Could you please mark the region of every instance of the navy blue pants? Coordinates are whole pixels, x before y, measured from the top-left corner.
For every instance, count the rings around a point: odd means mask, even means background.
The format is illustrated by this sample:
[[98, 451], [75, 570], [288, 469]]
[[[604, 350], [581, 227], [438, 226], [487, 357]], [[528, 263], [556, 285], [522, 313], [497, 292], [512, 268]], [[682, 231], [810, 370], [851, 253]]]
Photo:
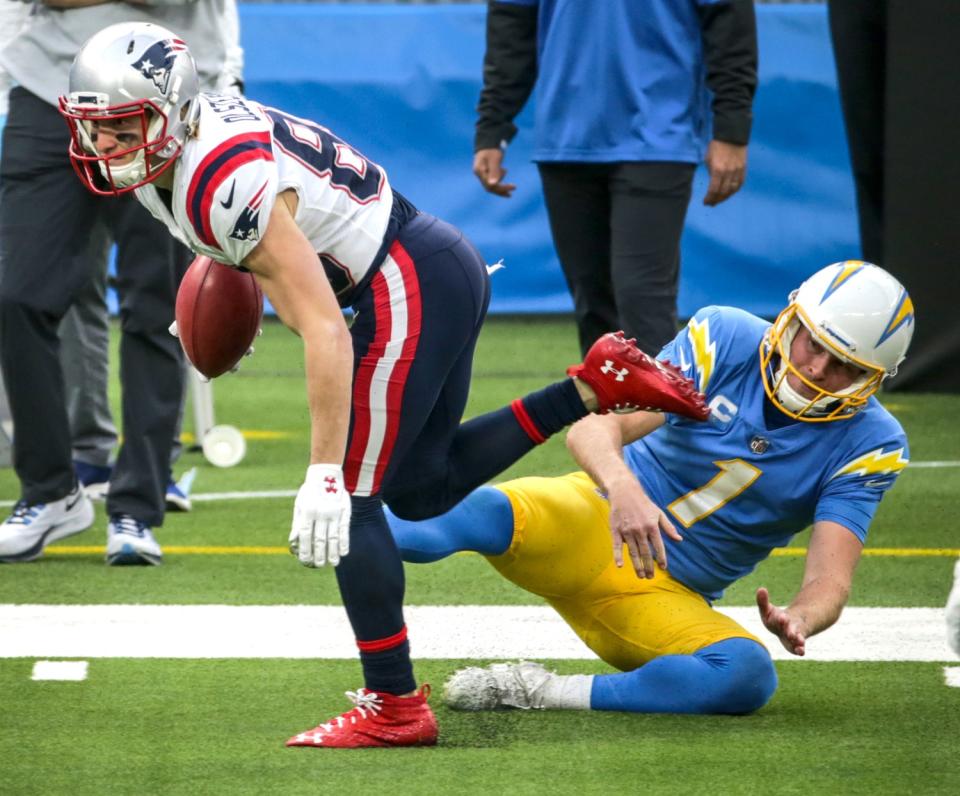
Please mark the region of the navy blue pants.
[[446, 495], [447, 463], [467, 400], [473, 353], [489, 301], [489, 281], [482, 257], [457, 229], [427, 214], [419, 214], [403, 226], [381, 267], [355, 305], [356, 317], [351, 330], [355, 356], [352, 412], [344, 476], [352, 496], [351, 551], [336, 568], [341, 595], [360, 649], [367, 689], [402, 694], [415, 688], [402, 610], [404, 587], [403, 565], [383, 513], [382, 502], [422, 489], [427, 493]]
[[355, 497], [382, 494], [386, 500], [419, 484], [433, 484], [444, 479], [448, 451], [461, 421], [469, 390], [473, 353], [489, 301], [489, 280], [483, 258], [459, 230], [440, 220], [421, 212], [402, 228], [381, 268], [355, 306], [356, 319], [351, 330], [355, 356], [352, 418], [344, 473], [347, 487]]

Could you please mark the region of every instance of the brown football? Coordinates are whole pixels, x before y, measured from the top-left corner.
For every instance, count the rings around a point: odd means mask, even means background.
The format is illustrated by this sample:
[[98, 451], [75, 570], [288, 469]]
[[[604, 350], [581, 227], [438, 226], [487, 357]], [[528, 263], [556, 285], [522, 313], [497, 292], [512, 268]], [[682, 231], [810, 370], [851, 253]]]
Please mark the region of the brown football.
[[205, 376], [212, 379], [228, 371], [235, 366], [249, 349], [258, 333], [263, 312], [263, 294], [252, 274], [229, 267], [206, 256], [197, 256], [185, 274], [178, 291], [175, 309], [178, 335], [185, 353], [195, 368]]

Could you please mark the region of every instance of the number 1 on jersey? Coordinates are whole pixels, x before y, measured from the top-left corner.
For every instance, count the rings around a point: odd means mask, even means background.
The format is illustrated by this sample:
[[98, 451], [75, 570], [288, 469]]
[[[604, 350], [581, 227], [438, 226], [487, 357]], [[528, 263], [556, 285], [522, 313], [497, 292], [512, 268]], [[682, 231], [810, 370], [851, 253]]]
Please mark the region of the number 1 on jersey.
[[691, 491], [669, 504], [668, 509], [683, 526], [688, 528], [696, 522], [713, 513], [747, 489], [763, 472], [759, 469], [741, 459], [714, 461], [715, 466], [720, 467], [720, 472], [704, 486]]

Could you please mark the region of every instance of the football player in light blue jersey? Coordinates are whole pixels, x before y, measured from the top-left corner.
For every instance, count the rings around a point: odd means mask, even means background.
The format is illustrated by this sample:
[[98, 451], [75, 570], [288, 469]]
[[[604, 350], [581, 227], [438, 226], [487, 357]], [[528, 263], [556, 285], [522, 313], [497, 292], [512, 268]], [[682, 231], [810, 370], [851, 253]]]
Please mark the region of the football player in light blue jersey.
[[861, 261], [846, 261], [823, 268], [805, 281], [773, 324], [741, 310], [723, 307], [703, 308], [660, 354], [693, 379], [709, 401], [712, 416], [706, 424], [656, 413], [596, 416], [578, 422], [568, 434], [568, 447], [583, 471], [559, 478], [526, 478], [478, 490], [449, 513], [421, 524], [390, 518], [392, 531], [406, 561], [433, 561], [459, 549], [480, 551], [508, 579], [546, 599], [598, 656], [622, 672], [617, 674], [559, 676], [532, 662], [463, 669], [447, 681], [444, 698], [456, 709], [489, 709], [502, 706], [694, 713], [748, 713], [765, 705], [778, 683], [771, 656], [760, 640], [711, 605], [727, 587], [808, 526], [813, 525], [802, 584], [788, 607], [776, 607], [763, 587], [755, 594], [762, 622], [790, 653], [803, 656], [807, 639], [834, 624], [845, 605], [870, 522], [881, 499], [908, 462], [907, 440], [900, 425], [873, 396], [884, 379], [894, 375], [908, 348], [914, 324], [913, 306], [903, 286], [881, 268]]

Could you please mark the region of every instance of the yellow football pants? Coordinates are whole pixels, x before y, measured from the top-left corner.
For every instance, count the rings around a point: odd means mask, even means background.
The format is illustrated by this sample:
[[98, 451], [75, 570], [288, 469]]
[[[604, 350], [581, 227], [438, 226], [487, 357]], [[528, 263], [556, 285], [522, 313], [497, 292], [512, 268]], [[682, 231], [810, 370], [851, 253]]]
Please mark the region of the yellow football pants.
[[511, 546], [503, 555], [487, 557], [491, 564], [505, 577], [526, 590], [544, 597], [587, 645], [603, 660], [622, 671], [630, 671], [657, 657], [672, 654], [690, 654], [717, 641], [737, 637], [760, 641], [737, 623], [712, 608], [705, 599], [657, 567], [654, 579], [638, 578], [629, 559], [621, 569], [614, 563], [609, 525], [609, 505], [586, 474], [581, 472], [555, 478], [526, 477], [498, 485], [511, 502], [514, 516], [514, 536]]

